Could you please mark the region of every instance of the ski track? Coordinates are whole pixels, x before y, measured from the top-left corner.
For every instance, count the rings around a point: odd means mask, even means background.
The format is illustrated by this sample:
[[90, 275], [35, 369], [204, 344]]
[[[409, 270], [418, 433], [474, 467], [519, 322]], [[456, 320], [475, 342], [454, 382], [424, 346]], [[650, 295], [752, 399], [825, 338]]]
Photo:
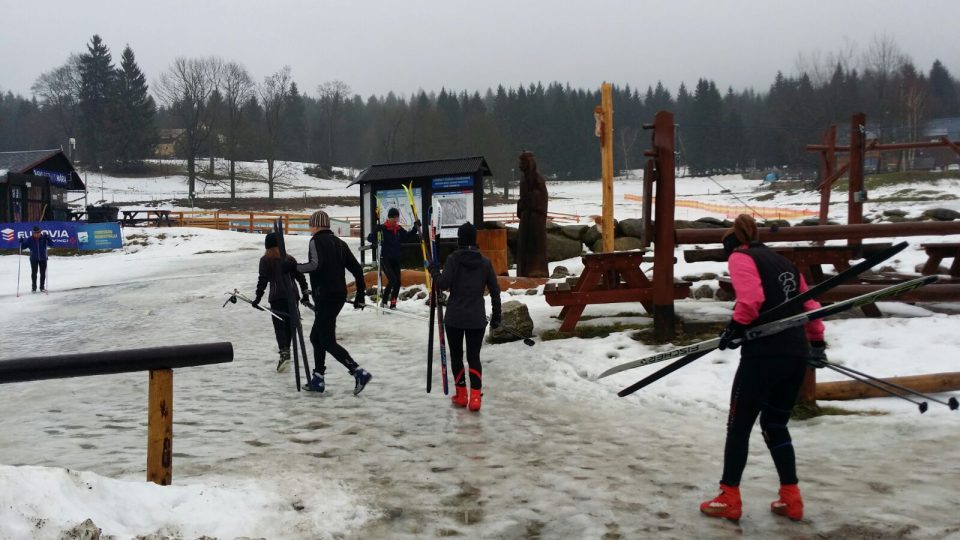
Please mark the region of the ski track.
[[[957, 451], [960, 433], [945, 421], [940, 430], [906, 417], [862, 420], [876, 426], [852, 433], [828, 417], [792, 424], [808, 518], [797, 524], [772, 515], [766, 507], [776, 494], [776, 476], [757, 427], [743, 484], [745, 515], [739, 524], [701, 517], [698, 502], [714, 495], [721, 467], [725, 410], [693, 400], [671, 399], [663, 383], [653, 392], [619, 400], [611, 387], [581, 379], [550, 376], [558, 370], [577, 370], [575, 359], [555, 357], [548, 341], [523, 364], [511, 358], [523, 344], [483, 345], [486, 391], [481, 413], [454, 408], [442, 393], [436, 357], [433, 394], [425, 394], [425, 324], [344, 309], [338, 338], [375, 377], [359, 397], [352, 396], [353, 380], [333, 358], [327, 358], [327, 394], [296, 393], [293, 373], [275, 374], [275, 344], [268, 316], [240, 305], [222, 306], [225, 290], [250, 289], [255, 282], [255, 257], [243, 252], [212, 261], [186, 257], [172, 274], [185, 274], [174, 283], [160, 279], [118, 284], [108, 290], [77, 289], [23, 298], [32, 317], [0, 317], [7, 331], [0, 338], [2, 349], [26, 355], [232, 340], [236, 353], [234, 363], [176, 370], [174, 381], [174, 483], [187, 483], [211, 476], [280, 478], [292, 505], [325, 481], [338, 481], [378, 516], [345, 536], [351, 538], [413, 538], [463, 535], [470, 538], [695, 538], [865, 536], [880, 538], [960, 536]], [[0, 412], [0, 463], [86, 469], [110, 477], [138, 479], [144, 476], [147, 373], [4, 385]], [[816, 447], [803, 443], [809, 430], [830, 430], [830, 446]], [[890, 445], [909, 445], [910, 463], [893, 464], [886, 455]], [[325, 536], [305, 519], [291, 538]], [[413, 332], [424, 334], [412, 351], [395, 348]], [[82, 324], [92, 312], [105, 318], [96, 329]], [[366, 318], [364, 326], [342, 324], [355, 318]], [[305, 331], [308, 335], [313, 315], [305, 314]], [[218, 279], [203, 274], [227, 268]], [[891, 479], [890, 467], [906, 468]], [[323, 509], [306, 507], [307, 516]]]

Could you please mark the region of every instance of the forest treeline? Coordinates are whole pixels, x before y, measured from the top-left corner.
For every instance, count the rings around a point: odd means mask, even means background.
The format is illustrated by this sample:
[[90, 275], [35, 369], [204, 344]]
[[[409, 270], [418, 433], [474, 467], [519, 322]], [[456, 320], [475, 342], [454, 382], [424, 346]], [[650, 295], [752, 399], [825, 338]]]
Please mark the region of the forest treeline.
[[[301, 90], [288, 66], [257, 81], [240, 63], [215, 57], [177, 58], [149, 83], [128, 44], [116, 63], [107, 44], [94, 35], [81, 54], [71, 54], [64, 64], [38, 75], [29, 97], [0, 91], [0, 151], [64, 147], [75, 138], [74, 159], [82, 166], [120, 172], [138, 170], [154, 153], [161, 135], [178, 134], [174, 146], [177, 157], [187, 160], [192, 193], [199, 159], [212, 156], [234, 161], [266, 160], [271, 189], [279, 173], [274, 163], [284, 160], [312, 163], [328, 173], [334, 166], [365, 167], [373, 163], [478, 155], [486, 156], [497, 182], [510, 182], [521, 149], [535, 152], [541, 172], [557, 179], [589, 179], [599, 177], [600, 153], [594, 131], [593, 107], [601, 102], [598, 88], [575, 88], [559, 82], [503, 85], [482, 92], [446, 89], [362, 97], [342, 81], [332, 80], [309, 92]], [[791, 73], [776, 72], [768, 89], [722, 87], [706, 77], [672, 91], [660, 83], [614, 85], [615, 168], [622, 170], [641, 168], [649, 137], [641, 128], [660, 109], [674, 112], [677, 125], [679, 161], [694, 174], [747, 171], [775, 167], [815, 170], [816, 162], [803, 145], [819, 141], [828, 125], [836, 123], [842, 139], [854, 111], [867, 113], [869, 131], [883, 139], [906, 141], [921, 139], [924, 123], [933, 118], [960, 116], [960, 84], [939, 60], [923, 70], [888, 36], [877, 36], [862, 53], [851, 46], [835, 53], [799, 55]]]

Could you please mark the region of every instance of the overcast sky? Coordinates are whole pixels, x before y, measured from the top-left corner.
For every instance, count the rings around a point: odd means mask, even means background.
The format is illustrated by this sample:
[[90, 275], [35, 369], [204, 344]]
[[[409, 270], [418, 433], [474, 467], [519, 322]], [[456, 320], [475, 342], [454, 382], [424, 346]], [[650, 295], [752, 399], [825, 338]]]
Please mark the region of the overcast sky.
[[862, 53], [877, 35], [890, 35], [924, 73], [938, 57], [955, 77], [960, 76], [960, 0], [739, 0], [669, 1], [455, 0], [345, 0], [341, 1], [301, 0], [165, 0], [161, 1], [49, 0], [0, 0], [0, 89], [26, 94], [39, 74], [63, 63], [71, 52], [82, 52], [93, 33], [102, 36], [117, 61], [125, 44], [131, 45], [151, 84], [176, 56], [218, 56], [244, 64], [257, 81], [288, 64], [302, 92], [313, 94], [321, 82], [340, 79], [362, 96], [393, 91], [406, 94], [422, 89], [480, 90], [522, 83], [560, 81], [579, 87], [597, 87], [603, 80], [645, 88], [661, 79], [673, 92], [682, 80], [691, 87], [698, 77], [712, 78], [721, 88], [750, 86], [765, 92], [778, 70], [794, 72], [798, 53], [827, 55], [854, 43]]

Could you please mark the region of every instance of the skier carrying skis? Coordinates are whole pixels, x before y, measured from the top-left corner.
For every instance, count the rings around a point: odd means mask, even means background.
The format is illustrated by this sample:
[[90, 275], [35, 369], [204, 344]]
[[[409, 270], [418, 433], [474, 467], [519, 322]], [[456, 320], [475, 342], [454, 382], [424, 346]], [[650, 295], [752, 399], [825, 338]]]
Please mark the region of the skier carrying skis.
[[33, 292], [37, 292], [37, 274], [39, 269], [40, 277], [40, 291], [45, 292], [46, 273], [48, 258], [47, 250], [51, 244], [51, 240], [48, 234], [41, 232], [40, 226], [34, 226], [31, 235], [20, 240], [21, 249], [26, 249], [30, 250], [30, 256], [32, 287]]
[[[264, 241], [265, 251], [259, 262], [259, 274], [256, 290], [256, 295], [252, 304], [254, 308], [258, 308], [268, 284], [270, 285], [268, 300], [271, 310], [282, 316], [283, 321], [271, 316], [278, 345], [280, 358], [276, 368], [277, 372], [283, 372], [288, 369], [290, 360], [290, 348], [292, 339], [289, 309], [289, 292], [290, 282], [283, 273], [281, 257], [278, 245], [278, 235], [272, 232], [267, 234]], [[307, 302], [310, 294], [305, 277], [301, 274], [295, 274], [295, 278], [299, 285], [301, 293], [302, 301]], [[296, 265], [296, 259], [288, 254], [286, 259]]]
[[[771, 503], [771, 511], [794, 520], [803, 519], [803, 504], [798, 486], [794, 450], [787, 424], [805, 375], [808, 362], [814, 366], [826, 360], [823, 322], [815, 319], [802, 327], [792, 328], [771, 336], [747, 341], [742, 345], [740, 362], [733, 382], [724, 453], [724, 467], [718, 496], [701, 504], [700, 511], [709, 516], [738, 520], [742, 513], [739, 485], [747, 459], [750, 433], [758, 415], [763, 436], [780, 478], [779, 499]], [[738, 340], [761, 313], [808, 289], [805, 281], [793, 263], [758, 241], [759, 235], [755, 219], [742, 213], [723, 237], [723, 246], [728, 255], [729, 272], [737, 298], [732, 318], [721, 335], [720, 349], [739, 347]], [[815, 300], [809, 300], [785, 315], [793, 315], [821, 307]]]
[[[477, 230], [469, 221], [458, 228], [458, 249], [448, 256], [441, 273], [437, 262], [430, 266], [435, 284], [440, 290], [449, 289], [450, 293], [447, 301], [444, 322], [454, 376], [455, 394], [451, 399], [454, 405], [478, 412], [481, 406], [482, 372], [480, 352], [487, 322], [483, 297], [485, 287], [490, 293], [492, 314], [490, 318], [490, 328], [498, 328], [501, 323], [500, 289], [491, 262], [476, 247]], [[464, 371], [464, 339], [466, 343], [466, 352], [469, 374]], [[466, 386], [467, 375], [470, 380], [469, 398]]]
[[315, 311], [315, 321], [309, 337], [315, 349], [315, 364], [311, 381], [305, 386], [308, 390], [324, 392], [325, 356], [327, 351], [349, 370], [355, 379], [354, 395], [359, 394], [372, 378], [371, 374], [358, 366], [347, 350], [336, 342], [336, 318], [346, 302], [347, 290], [344, 274], [348, 270], [355, 278], [356, 294], [353, 304], [355, 309], [360, 309], [364, 306], [365, 284], [362, 268], [349, 247], [330, 230], [330, 219], [324, 211], [313, 212], [309, 222], [311, 235], [308, 263], [298, 264], [289, 261], [283, 262], [285, 271], [297, 272], [310, 275]]
[[390, 208], [387, 214], [388, 219], [368, 235], [367, 240], [372, 243], [377, 244], [378, 231], [382, 236], [382, 244], [377, 248], [381, 250], [380, 257], [381, 271], [386, 275], [387, 283], [385, 291], [381, 291], [381, 306], [386, 306], [389, 298], [389, 309], [396, 309], [396, 306], [401, 284], [401, 270], [400, 266], [401, 244], [411, 237], [419, 237], [420, 221], [415, 221], [410, 231], [405, 230], [398, 222], [399, 212], [397, 208]]

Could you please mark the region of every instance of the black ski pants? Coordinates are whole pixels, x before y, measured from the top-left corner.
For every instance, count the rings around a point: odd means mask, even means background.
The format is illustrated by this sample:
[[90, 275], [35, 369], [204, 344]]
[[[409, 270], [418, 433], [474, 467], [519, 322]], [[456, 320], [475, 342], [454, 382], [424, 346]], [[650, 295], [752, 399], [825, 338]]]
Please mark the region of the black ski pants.
[[37, 286], [37, 274], [39, 268], [40, 280], [40, 288], [45, 289], [47, 261], [38, 261], [30, 260], [31, 268], [31, 277], [33, 290], [36, 290]]
[[345, 349], [336, 342], [336, 319], [345, 304], [344, 300], [339, 302], [316, 302], [315, 320], [310, 335], [310, 339], [315, 351], [315, 365], [314, 370], [323, 375], [326, 369], [325, 361], [327, 351], [337, 360], [346, 367], [352, 375], [359, 366]]
[[291, 322], [289, 315], [289, 300], [273, 300], [269, 302], [271, 310], [282, 316], [283, 321], [271, 316], [271, 317], [279, 350], [289, 349], [292, 341]]
[[387, 283], [385, 290], [381, 295], [381, 303], [385, 303], [388, 300], [397, 300], [401, 285], [401, 269], [399, 259], [387, 258], [381, 258], [382, 271], [386, 275]]
[[774, 357], [762, 356], [741, 359], [733, 383], [724, 456], [724, 467], [721, 483], [731, 486], [739, 486], [747, 460], [749, 440], [754, 423], [759, 415], [763, 436], [778, 473], [781, 484], [794, 484], [798, 482], [796, 471], [795, 454], [787, 424], [805, 375], [807, 363], [805, 358]]
[[464, 371], [464, 339], [466, 343], [466, 353], [469, 370], [470, 388], [478, 390], [482, 388], [482, 368], [480, 358], [480, 352], [485, 331], [485, 326], [478, 329], [465, 329], [445, 325], [447, 342], [450, 353], [455, 386], [466, 386], [466, 379]]

